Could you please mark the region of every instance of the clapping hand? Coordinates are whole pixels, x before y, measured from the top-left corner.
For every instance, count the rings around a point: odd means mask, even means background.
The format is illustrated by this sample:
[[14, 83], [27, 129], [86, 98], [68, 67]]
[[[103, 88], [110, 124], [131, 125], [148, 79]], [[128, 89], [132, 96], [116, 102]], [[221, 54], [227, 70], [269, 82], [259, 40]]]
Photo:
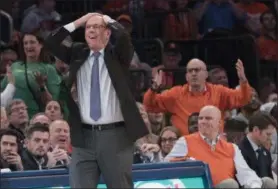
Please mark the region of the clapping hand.
[[47, 80], [47, 76], [43, 75], [39, 72], [35, 72], [34, 74], [35, 78], [36, 81], [39, 86], [40, 87], [44, 87]]
[[47, 153], [48, 159], [47, 167], [50, 168], [55, 167], [58, 161], [66, 161], [67, 166], [70, 162], [69, 156], [68, 155], [66, 151], [62, 149], [61, 148], [60, 150], [58, 145], [56, 146], [55, 147], [52, 152], [49, 152]]
[[143, 153], [149, 152], [153, 152], [156, 153], [160, 151], [160, 147], [156, 144], [148, 144], [146, 143], [142, 145], [141, 148], [140, 148]]

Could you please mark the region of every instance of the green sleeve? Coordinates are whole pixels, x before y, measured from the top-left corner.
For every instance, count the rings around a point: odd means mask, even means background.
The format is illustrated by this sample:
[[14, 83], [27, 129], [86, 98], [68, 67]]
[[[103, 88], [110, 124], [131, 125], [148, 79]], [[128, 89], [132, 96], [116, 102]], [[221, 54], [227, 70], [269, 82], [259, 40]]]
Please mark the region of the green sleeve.
[[54, 100], [58, 100], [59, 98], [60, 92], [60, 88], [61, 80], [54, 66], [50, 65], [46, 65], [47, 67], [47, 83], [46, 85], [48, 90], [52, 96], [53, 101]]

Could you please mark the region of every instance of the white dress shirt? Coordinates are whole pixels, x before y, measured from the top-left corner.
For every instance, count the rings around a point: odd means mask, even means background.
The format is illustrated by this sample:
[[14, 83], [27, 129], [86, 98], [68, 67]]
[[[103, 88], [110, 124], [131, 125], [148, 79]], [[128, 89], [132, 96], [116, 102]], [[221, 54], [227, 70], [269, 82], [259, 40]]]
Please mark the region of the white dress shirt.
[[259, 149], [259, 146], [252, 141], [251, 136], [247, 134], [247, 138], [252, 147], [252, 149], [253, 149], [255, 153], [257, 158], [258, 158], [258, 154], [257, 150]]
[[16, 89], [14, 85], [14, 84], [9, 83], [6, 87], [5, 89], [1, 94], [1, 106], [3, 107], [7, 107], [10, 103], [12, 100]]
[[[98, 57], [99, 62], [99, 77], [100, 85], [101, 107], [101, 117], [95, 122], [90, 116], [90, 97], [91, 75], [92, 67], [94, 62], [93, 51], [91, 51], [89, 56], [82, 66], [80, 68], [77, 73], [77, 88], [78, 102], [80, 110], [81, 118], [83, 123], [92, 125], [99, 124], [107, 124], [122, 121], [124, 120], [121, 112], [119, 100], [116, 93], [104, 61], [104, 49], [100, 50], [101, 55]], [[75, 29], [73, 22], [64, 26], [69, 32], [73, 32]]]
[[[261, 188], [262, 184], [261, 180], [256, 174], [248, 165], [242, 155], [240, 150], [236, 144], [233, 144], [235, 152], [234, 160], [235, 168], [237, 173], [236, 175], [237, 179], [241, 186], [243, 186], [247, 188]], [[181, 137], [175, 144], [173, 148], [170, 153], [166, 156], [165, 161], [169, 161], [174, 158], [180, 157], [184, 157], [188, 154], [188, 150], [187, 143], [184, 137]], [[201, 134], [202, 138], [204, 137]]]

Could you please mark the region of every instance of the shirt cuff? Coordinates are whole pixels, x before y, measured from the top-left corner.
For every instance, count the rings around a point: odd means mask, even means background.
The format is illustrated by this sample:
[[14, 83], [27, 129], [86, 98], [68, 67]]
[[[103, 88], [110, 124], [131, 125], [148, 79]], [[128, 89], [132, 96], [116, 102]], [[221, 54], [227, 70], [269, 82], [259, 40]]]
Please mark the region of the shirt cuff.
[[10, 83], [7, 85], [8, 91], [11, 91], [9, 92], [14, 93], [15, 89], [15, 88], [14, 84]]
[[250, 186], [250, 188], [261, 188], [263, 186], [258, 183], [252, 183]]
[[74, 31], [76, 28], [73, 22], [71, 23], [70, 23], [64, 26], [64, 28], [70, 32], [70, 33]]
[[115, 20], [110, 17], [106, 15], [104, 15], [103, 17], [103, 21], [104, 20], [106, 24], [108, 24], [116, 22]]

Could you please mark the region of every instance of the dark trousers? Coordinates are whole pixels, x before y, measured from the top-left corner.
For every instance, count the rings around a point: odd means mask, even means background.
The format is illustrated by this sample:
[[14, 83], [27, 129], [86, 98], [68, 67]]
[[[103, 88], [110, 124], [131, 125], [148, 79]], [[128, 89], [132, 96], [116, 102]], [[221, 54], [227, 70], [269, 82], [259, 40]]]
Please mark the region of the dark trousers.
[[81, 148], [73, 147], [71, 164], [69, 173], [70, 178], [70, 182], [71, 188], [96, 188], [99, 182], [100, 174], [102, 174], [104, 181], [108, 188], [133, 188], [132, 174], [133, 152], [133, 146], [132, 142], [128, 139], [127, 134], [125, 127], [119, 127], [117, 128], [99, 131], [97, 130], [83, 129], [85, 144], [86, 142], [86, 148]]

